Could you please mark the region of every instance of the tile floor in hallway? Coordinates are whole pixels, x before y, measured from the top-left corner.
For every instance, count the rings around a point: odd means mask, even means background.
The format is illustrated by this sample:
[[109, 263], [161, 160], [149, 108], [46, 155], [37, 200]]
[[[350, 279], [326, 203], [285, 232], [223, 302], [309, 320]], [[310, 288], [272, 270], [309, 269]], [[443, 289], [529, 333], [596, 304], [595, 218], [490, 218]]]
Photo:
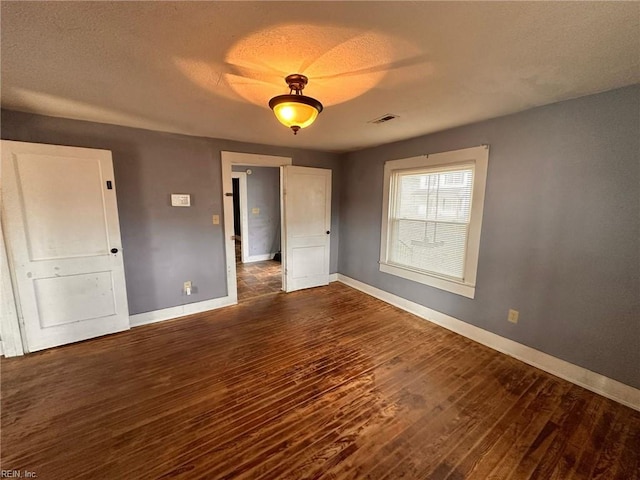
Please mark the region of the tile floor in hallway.
[[273, 260], [248, 263], [241, 263], [240, 242], [236, 240], [236, 266], [238, 289], [238, 300], [241, 301], [251, 298], [267, 294], [280, 292], [282, 287], [281, 267], [281, 263]]
[[239, 301], [267, 294], [280, 292], [282, 287], [281, 268], [281, 263], [273, 260], [264, 261], [242, 264], [243, 263], [236, 264], [237, 271], [238, 293], [238, 299]]

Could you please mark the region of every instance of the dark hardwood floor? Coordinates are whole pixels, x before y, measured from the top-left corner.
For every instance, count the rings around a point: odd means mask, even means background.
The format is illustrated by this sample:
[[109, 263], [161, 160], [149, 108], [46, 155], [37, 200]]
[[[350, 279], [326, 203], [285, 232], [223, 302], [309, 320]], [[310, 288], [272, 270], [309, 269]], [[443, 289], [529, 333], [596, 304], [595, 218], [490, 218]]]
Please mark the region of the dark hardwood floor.
[[336, 282], [328, 287], [286, 294], [263, 295], [233, 307], [138, 328], [131, 331], [18, 358], [2, 360], [2, 468], [34, 471], [39, 479], [207, 479], [230, 478], [293, 479], [543, 479], [638, 479], [640, 451], [640, 413], [468, 340]]

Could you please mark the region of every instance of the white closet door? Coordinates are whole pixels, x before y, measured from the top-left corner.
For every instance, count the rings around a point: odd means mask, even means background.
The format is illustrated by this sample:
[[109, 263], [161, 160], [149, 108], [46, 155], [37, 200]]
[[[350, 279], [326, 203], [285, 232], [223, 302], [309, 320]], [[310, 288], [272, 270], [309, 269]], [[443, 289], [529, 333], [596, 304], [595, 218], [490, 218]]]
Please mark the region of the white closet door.
[[23, 320], [28, 350], [35, 351], [129, 329], [129, 319], [111, 151], [8, 141], [2, 141], [2, 183], [4, 215], [8, 247], [17, 288], [15, 292]]

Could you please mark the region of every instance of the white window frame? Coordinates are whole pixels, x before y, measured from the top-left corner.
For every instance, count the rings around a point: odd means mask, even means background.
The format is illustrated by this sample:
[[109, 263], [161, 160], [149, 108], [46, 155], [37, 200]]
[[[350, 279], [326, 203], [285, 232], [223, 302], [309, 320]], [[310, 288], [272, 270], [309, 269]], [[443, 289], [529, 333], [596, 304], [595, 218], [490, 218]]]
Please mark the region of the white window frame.
[[[475, 298], [476, 280], [479, 252], [489, 152], [489, 145], [481, 146], [384, 162], [383, 214], [381, 229], [381, 242], [379, 268], [381, 272], [387, 273], [443, 290], [469, 298]], [[388, 247], [390, 229], [391, 211], [390, 199], [392, 194], [392, 185], [393, 175], [400, 171], [451, 166], [463, 163], [474, 163], [474, 181], [472, 193], [472, 202], [463, 280], [459, 281], [452, 279], [394, 264], [388, 263]]]

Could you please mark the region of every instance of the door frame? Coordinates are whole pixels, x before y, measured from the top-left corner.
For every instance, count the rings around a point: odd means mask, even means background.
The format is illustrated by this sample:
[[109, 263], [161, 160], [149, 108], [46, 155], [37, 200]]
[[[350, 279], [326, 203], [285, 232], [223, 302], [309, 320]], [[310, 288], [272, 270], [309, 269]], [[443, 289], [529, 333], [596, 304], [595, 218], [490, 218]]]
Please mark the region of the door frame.
[[[221, 151], [222, 194], [223, 198], [224, 237], [227, 271], [227, 294], [232, 304], [238, 303], [237, 288], [237, 278], [235, 260], [235, 250], [233, 217], [232, 178], [232, 166], [237, 165], [261, 167], [280, 167], [292, 164], [292, 158], [288, 157], [225, 151]], [[281, 207], [281, 230], [284, 231], [285, 226], [283, 212]], [[282, 178], [280, 184], [280, 200], [282, 205], [283, 197]], [[283, 255], [282, 260], [283, 268], [286, 264], [286, 259]], [[284, 283], [284, 267], [282, 273]], [[283, 254], [285, 250], [281, 249]]]
[[250, 249], [249, 246], [248, 223], [248, 205], [247, 182], [247, 173], [243, 172], [238, 172], [232, 171], [232, 179], [236, 178], [239, 179], [239, 200], [241, 231], [241, 259], [242, 263], [247, 263], [249, 260], [249, 253]]
[[13, 277], [13, 270], [12, 260], [8, 254], [2, 225], [5, 216], [0, 186], [0, 293], [1, 299], [0, 306], [1, 310], [0, 315], [0, 335], [2, 342], [2, 350], [0, 353], [6, 357], [20, 356], [28, 352], [22, 325], [20, 320], [22, 317], [19, 313], [19, 304], [13, 284], [15, 280]]

